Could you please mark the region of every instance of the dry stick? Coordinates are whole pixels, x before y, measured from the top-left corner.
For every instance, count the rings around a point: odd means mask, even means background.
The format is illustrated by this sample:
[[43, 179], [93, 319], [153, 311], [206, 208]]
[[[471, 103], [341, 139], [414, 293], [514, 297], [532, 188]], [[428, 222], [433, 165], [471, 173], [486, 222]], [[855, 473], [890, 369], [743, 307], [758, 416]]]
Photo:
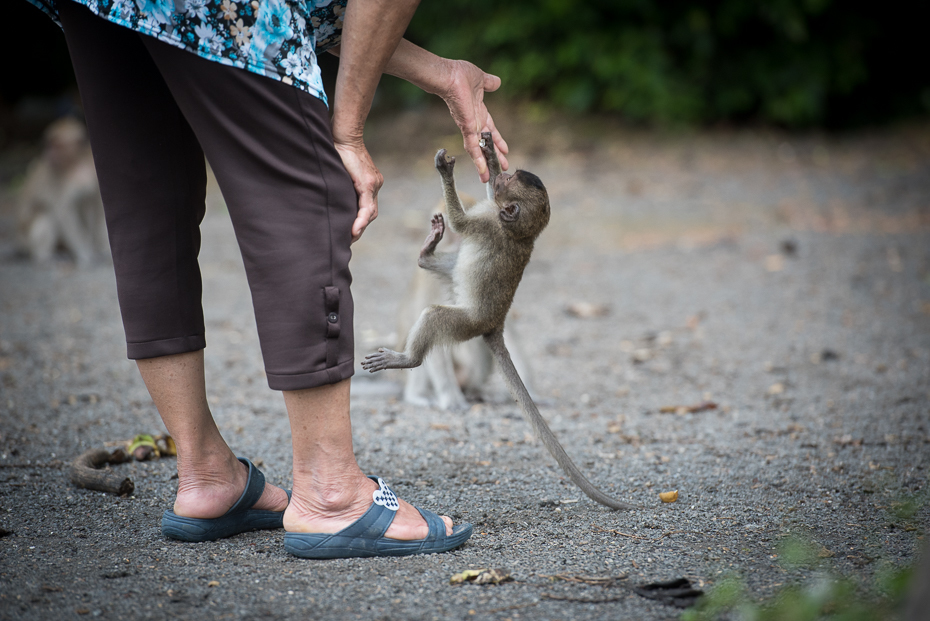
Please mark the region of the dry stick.
[[108, 463], [117, 464], [129, 460], [127, 452], [121, 448], [111, 452], [105, 449], [99, 448], [86, 451], [75, 459], [71, 464], [70, 478], [72, 483], [78, 487], [121, 495], [131, 494], [134, 490], [134, 484], [130, 478], [121, 476], [114, 472], [100, 469]]
[[481, 610], [482, 614], [490, 614], [507, 611], [530, 607], [538, 605], [539, 601], [529, 603], [514, 605], [482, 611]]
[[591, 599], [585, 598], [578, 598], [567, 596], [560, 596], [549, 593], [543, 593], [541, 597], [547, 599], [571, 602], [586, 603], [607, 603], [617, 601], [628, 598], [631, 594], [630, 593], [626, 593], [620, 596], [604, 598], [595, 598]]
[[537, 574], [538, 576], [548, 578], [551, 580], [562, 580], [568, 582], [609, 587], [614, 585], [618, 581], [627, 579], [628, 575], [624, 574], [617, 576], [607, 576], [603, 577], [562, 574], [547, 575]]
[[688, 533], [695, 534], [706, 534], [699, 531], [685, 530], [669, 531], [653, 539], [651, 538], [628, 534], [614, 529], [606, 529], [595, 525], [594, 528], [599, 532], [604, 532], [624, 536], [629, 538], [651, 542], [657, 542], [666, 537], [671, 535]]

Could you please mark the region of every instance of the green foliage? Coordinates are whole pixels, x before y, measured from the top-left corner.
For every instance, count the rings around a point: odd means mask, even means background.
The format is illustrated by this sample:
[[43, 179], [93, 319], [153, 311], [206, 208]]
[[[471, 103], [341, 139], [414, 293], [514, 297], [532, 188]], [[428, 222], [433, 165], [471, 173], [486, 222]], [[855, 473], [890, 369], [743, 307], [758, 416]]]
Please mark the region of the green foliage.
[[815, 579], [807, 584], [786, 586], [769, 600], [760, 603], [753, 600], [744, 581], [735, 575], [724, 578], [699, 601], [697, 606], [683, 613], [681, 621], [715, 621], [725, 618], [733, 618], [745, 621], [885, 621], [893, 617], [906, 598], [915, 568], [885, 565], [876, 574], [871, 587], [860, 585], [848, 577], [840, 576], [828, 570], [822, 547], [814, 542], [790, 536], [780, 545], [779, 561], [787, 569], [806, 569], [815, 571]]
[[920, 27], [906, 19], [909, 8], [884, 5], [880, 13], [864, 2], [821, 0], [590, 0], [578, 3], [572, 0], [449, 0], [422, 3], [408, 31], [409, 38], [442, 56], [469, 59], [503, 79], [508, 96], [539, 101], [564, 110], [611, 112], [640, 123], [677, 124], [756, 120], [794, 127], [878, 120], [929, 111], [930, 81], [925, 63], [906, 69], [911, 75], [889, 90], [890, 75], [902, 74], [901, 59], [923, 56]]

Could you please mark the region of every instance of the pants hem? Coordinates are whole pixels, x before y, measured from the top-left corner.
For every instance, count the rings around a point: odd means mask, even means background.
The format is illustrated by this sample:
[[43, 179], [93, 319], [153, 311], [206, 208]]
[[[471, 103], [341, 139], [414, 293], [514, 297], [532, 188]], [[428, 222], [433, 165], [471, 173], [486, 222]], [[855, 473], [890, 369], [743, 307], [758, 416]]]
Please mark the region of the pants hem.
[[266, 373], [268, 384], [272, 390], [289, 391], [320, 387], [324, 385], [334, 384], [351, 377], [354, 373], [354, 360], [349, 360], [332, 367], [318, 371], [295, 374], [276, 374]]
[[205, 335], [194, 335], [182, 337], [137, 343], [127, 343], [127, 357], [132, 360], [153, 358], [202, 350], [206, 347]]

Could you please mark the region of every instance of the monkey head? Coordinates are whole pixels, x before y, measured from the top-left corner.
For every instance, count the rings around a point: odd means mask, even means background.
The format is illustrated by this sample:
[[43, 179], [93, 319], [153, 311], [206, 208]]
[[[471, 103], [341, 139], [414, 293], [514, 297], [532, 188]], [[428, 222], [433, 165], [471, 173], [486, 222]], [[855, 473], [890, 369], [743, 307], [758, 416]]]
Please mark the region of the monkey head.
[[83, 124], [71, 117], [65, 117], [50, 124], [44, 133], [44, 144], [43, 157], [53, 169], [61, 173], [70, 169], [83, 155], [88, 143], [86, 130]]
[[499, 220], [504, 230], [517, 239], [536, 238], [548, 224], [550, 213], [549, 197], [545, 187], [537, 176], [524, 170], [517, 170], [514, 174], [500, 173], [494, 181], [494, 200], [499, 209]]

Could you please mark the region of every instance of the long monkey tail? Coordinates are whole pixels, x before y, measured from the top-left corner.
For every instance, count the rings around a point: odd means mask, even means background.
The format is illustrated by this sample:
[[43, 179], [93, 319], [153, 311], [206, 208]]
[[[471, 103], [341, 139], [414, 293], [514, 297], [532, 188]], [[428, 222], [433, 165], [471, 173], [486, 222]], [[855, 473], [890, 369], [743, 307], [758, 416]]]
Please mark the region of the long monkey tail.
[[484, 339], [493, 353], [503, 373], [511, 395], [519, 404], [524, 417], [532, 426], [537, 435], [563, 470], [578, 487], [591, 499], [601, 504], [617, 510], [628, 510], [642, 508], [635, 505], [622, 502], [611, 497], [598, 489], [585, 477], [567, 454], [539, 412], [514, 366], [504, 342], [503, 332], [501, 330], [483, 335]]

